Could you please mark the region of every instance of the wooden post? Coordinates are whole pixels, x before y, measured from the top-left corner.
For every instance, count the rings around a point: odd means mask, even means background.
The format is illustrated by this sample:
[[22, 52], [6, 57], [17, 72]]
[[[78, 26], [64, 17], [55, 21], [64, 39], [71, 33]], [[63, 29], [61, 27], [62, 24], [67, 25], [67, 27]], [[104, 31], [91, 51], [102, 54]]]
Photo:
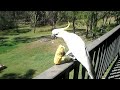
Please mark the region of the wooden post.
[[74, 74], [73, 79], [78, 79], [79, 69], [80, 63], [77, 61], [75, 61], [75, 63]]
[[65, 75], [64, 75], [63, 79], [69, 79], [69, 71], [66, 71]]

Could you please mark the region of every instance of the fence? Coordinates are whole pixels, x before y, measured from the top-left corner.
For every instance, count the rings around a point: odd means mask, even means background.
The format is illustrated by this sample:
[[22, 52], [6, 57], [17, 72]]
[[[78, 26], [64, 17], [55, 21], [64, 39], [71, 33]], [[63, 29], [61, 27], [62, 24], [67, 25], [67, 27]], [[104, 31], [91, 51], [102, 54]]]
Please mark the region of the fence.
[[[106, 71], [109, 67], [111, 63], [115, 60], [115, 58], [119, 57], [120, 51], [120, 41], [119, 43], [120, 39], [120, 25], [118, 25], [118, 26], [114, 28], [110, 31], [94, 41], [88, 45], [87, 46], [91, 59], [92, 64], [93, 64], [96, 76], [95, 78], [97, 79], [101, 79], [103, 75], [104, 75]], [[59, 65], [55, 65], [39, 75], [33, 78], [34, 79], [69, 79], [70, 72], [73, 70], [73, 79], [78, 79], [78, 75], [81, 75], [81, 79], [89, 79], [89, 77], [84, 67], [80, 67], [80, 63], [77, 61], [75, 60], [72, 62]]]

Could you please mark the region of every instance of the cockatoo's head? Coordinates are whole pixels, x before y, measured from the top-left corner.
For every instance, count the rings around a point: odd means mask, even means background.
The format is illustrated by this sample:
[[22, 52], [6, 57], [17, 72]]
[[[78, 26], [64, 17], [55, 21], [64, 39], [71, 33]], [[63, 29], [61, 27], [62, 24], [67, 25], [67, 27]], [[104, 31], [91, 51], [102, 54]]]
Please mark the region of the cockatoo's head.
[[59, 29], [54, 29], [52, 32], [52, 36], [51, 34], [52, 38], [56, 39], [58, 37], [62, 37], [62, 32], [65, 30]]
[[54, 37], [54, 39], [58, 37], [62, 37], [64, 32], [66, 32], [63, 30], [67, 30], [65, 29], [69, 28], [70, 24], [68, 21], [68, 26], [64, 28], [53, 29], [52, 31], [52, 35], [51, 35], [53, 39]]

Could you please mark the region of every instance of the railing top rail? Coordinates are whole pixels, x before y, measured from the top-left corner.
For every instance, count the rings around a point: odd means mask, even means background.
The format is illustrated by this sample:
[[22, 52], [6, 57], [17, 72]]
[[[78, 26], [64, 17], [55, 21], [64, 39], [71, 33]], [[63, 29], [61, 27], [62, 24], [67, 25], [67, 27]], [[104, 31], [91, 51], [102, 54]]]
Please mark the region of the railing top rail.
[[91, 51], [92, 50], [100, 44], [109, 37], [117, 31], [120, 27], [120, 25], [117, 26], [110, 31], [105, 34], [99, 38], [95, 40], [91, 43], [87, 45], [88, 51]]
[[58, 75], [64, 71], [72, 65], [75, 63], [73, 62], [69, 62], [71, 63], [66, 63], [58, 65], [55, 65], [50, 68], [39, 75], [33, 78], [34, 79], [52, 79], [56, 77]]

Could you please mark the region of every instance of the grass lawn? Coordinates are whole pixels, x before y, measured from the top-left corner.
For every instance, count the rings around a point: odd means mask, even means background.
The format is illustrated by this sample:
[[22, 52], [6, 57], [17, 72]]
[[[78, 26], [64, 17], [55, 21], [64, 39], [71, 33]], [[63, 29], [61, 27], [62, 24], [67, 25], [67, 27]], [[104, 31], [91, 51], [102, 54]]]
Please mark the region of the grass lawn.
[[[51, 31], [44, 32], [40, 32], [41, 28], [36, 28], [36, 33], [32, 33], [34, 32], [32, 30], [26, 33], [15, 34], [11, 35], [11, 33], [7, 32], [7, 34], [4, 34], [0, 35], [1, 40], [0, 45], [0, 63], [8, 67], [0, 72], [0, 79], [24, 79], [22, 78], [28, 79], [32, 78], [47, 69], [54, 65], [53, 61], [54, 55], [59, 44], [61, 44], [65, 46], [65, 44], [62, 39], [58, 39], [53, 41], [54, 42], [53, 44], [51, 39], [48, 39], [48, 41], [45, 41], [46, 38], [43, 37], [44, 36], [46, 36], [51, 35]], [[24, 29], [28, 29], [28, 27], [24, 27]], [[46, 29], [48, 29], [48, 27], [43, 27]], [[22, 31], [22, 28], [18, 28], [21, 29]]]
[[[33, 73], [33, 77], [34, 76], [42, 72], [50, 67], [54, 64], [53, 62], [54, 54], [57, 48], [57, 47], [60, 43], [57, 41], [53, 43], [57, 43], [55, 44], [54, 45], [51, 41], [47, 42], [46, 42], [37, 41], [33, 42], [25, 44], [18, 45], [18, 47], [11, 50], [11, 51], [1, 54], [0, 55], [0, 63], [1, 63], [7, 66], [8, 68], [4, 70], [0, 73], [0, 77], [3, 78], [7, 75], [8, 77], [5, 78], [12, 78], [8, 76], [10, 75], [11, 77], [11, 74], [15, 74], [20, 75], [15, 77], [15, 78], [19, 78], [19, 76], [23, 76], [30, 70], [35, 71], [35, 73]], [[27, 78], [29, 78], [28, 76]]]

